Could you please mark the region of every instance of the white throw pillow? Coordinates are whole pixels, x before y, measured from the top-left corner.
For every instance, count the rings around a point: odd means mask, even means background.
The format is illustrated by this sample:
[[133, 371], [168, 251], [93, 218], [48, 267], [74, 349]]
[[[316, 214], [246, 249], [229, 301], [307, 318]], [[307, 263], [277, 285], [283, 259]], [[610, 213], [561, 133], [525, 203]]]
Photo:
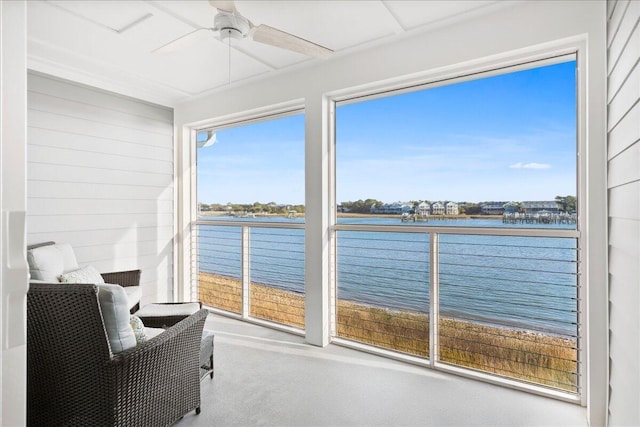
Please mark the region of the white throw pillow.
[[66, 283], [71, 284], [75, 283], [90, 284], [98, 284], [105, 283], [104, 280], [100, 274], [93, 266], [89, 265], [68, 273], [64, 273], [58, 276], [58, 280], [62, 283]]
[[41, 246], [27, 251], [27, 259], [30, 271], [31, 280], [42, 280], [48, 283], [55, 283], [58, 275], [75, 270], [79, 268], [75, 255], [72, 248], [69, 244], [56, 244], [54, 245]]
[[130, 323], [130, 315], [128, 307], [128, 301], [124, 289], [119, 285], [102, 283], [96, 285], [98, 289], [98, 298], [105, 327], [111, 348], [111, 350], [114, 354], [136, 346], [136, 337]]

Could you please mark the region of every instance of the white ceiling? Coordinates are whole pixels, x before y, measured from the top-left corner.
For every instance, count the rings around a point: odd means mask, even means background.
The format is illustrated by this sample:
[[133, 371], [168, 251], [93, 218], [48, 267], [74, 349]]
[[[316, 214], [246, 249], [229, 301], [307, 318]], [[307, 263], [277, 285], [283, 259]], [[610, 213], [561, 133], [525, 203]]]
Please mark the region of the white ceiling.
[[[246, 39], [231, 39], [231, 48], [214, 33], [203, 31], [195, 44], [168, 54], [158, 54], [151, 51], [200, 27], [212, 27], [216, 10], [205, 0], [175, 1], [66, 1], [28, 1], [28, 68], [170, 106], [174, 106], [192, 97], [222, 89], [228, 85], [258, 78], [290, 68], [311, 65], [320, 60]], [[332, 49], [335, 58], [441, 25], [469, 17], [495, 4], [498, 0], [385, 0], [263, 1], [236, 1], [237, 10], [256, 25], [266, 24]]]

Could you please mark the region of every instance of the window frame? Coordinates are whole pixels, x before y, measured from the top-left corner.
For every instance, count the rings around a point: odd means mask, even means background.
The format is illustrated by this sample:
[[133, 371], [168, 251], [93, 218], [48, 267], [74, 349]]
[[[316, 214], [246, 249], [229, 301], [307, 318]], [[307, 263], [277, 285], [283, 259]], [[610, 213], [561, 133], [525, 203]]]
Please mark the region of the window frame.
[[[578, 295], [579, 301], [578, 328], [582, 332], [578, 340], [578, 385], [580, 392], [577, 397], [512, 380], [498, 378], [461, 369], [438, 369], [451, 373], [554, 398], [586, 406], [590, 384], [589, 349], [593, 347], [589, 325], [595, 313], [588, 311], [588, 298], [592, 284], [588, 268], [588, 248], [601, 240], [603, 235], [588, 233], [589, 217], [588, 165], [586, 156], [581, 154], [587, 152], [586, 76], [579, 71], [586, 69], [586, 43], [581, 41], [576, 43], [558, 43], [556, 48], [537, 48], [527, 53], [511, 53], [495, 58], [484, 58], [473, 64], [454, 65], [441, 70], [432, 70], [418, 76], [405, 76], [391, 81], [377, 82], [369, 85], [335, 91], [326, 95], [327, 105], [325, 113], [330, 119], [329, 145], [329, 205], [333, 207], [329, 213], [329, 256], [330, 336], [330, 342], [372, 352], [371, 347], [357, 343], [348, 343], [336, 337], [337, 265], [337, 227], [336, 136], [336, 106], [342, 105], [468, 81], [563, 62], [572, 59], [576, 61], [576, 173], [577, 219], [575, 234], [578, 241]], [[420, 362], [413, 357], [382, 350], [376, 353], [411, 363], [433, 367], [431, 363]]]
[[[196, 279], [194, 275], [194, 261], [197, 257], [197, 227], [196, 223], [198, 219], [197, 174], [197, 136], [200, 132], [209, 131], [255, 123], [271, 119], [276, 119], [299, 114], [306, 114], [304, 100], [298, 99], [291, 101], [201, 121], [183, 126], [182, 133], [182, 155], [188, 159], [188, 173], [183, 173], [179, 180], [182, 189], [187, 191], [189, 196], [178, 199], [178, 214], [176, 229], [181, 230], [180, 224], [185, 224], [185, 232], [177, 234], [175, 246], [175, 277], [180, 277], [173, 294], [178, 296], [178, 300], [197, 300], [197, 295], [194, 294], [194, 283]], [[285, 331], [297, 333], [289, 328], [283, 327]], [[179, 163], [181, 159], [177, 157], [175, 163]]]
[[[190, 223], [194, 166], [190, 140], [195, 142], [195, 130], [233, 119], [288, 106], [297, 105], [305, 108], [305, 202], [307, 206], [307, 234], [305, 250], [313, 256], [307, 256], [305, 264], [308, 269], [305, 285], [313, 292], [314, 305], [331, 305], [328, 296], [331, 288], [332, 266], [327, 261], [332, 256], [330, 244], [335, 212], [335, 196], [333, 130], [334, 99], [435, 81], [564, 54], [576, 53], [578, 66], [578, 100], [579, 182], [584, 184], [578, 191], [581, 232], [580, 248], [583, 294], [580, 311], [585, 312], [581, 364], [583, 383], [581, 405], [586, 406], [588, 419], [606, 419], [606, 406], [608, 379], [607, 238], [606, 143], [606, 103], [600, 103], [606, 96], [602, 90], [606, 77], [606, 66], [602, 63], [605, 53], [599, 41], [587, 43], [590, 30], [576, 34], [550, 35], [538, 42], [536, 38], [528, 44], [509, 43], [472, 52], [462, 49], [463, 57], [436, 51], [439, 66], [416, 72], [411, 71], [415, 67], [405, 67], [411, 74], [391, 75], [387, 72], [371, 72], [340, 80], [329, 79], [293, 92], [274, 92], [250, 102], [236, 102], [224, 108], [208, 108], [202, 103], [195, 109], [178, 110], [175, 155], [176, 187], [176, 237], [174, 241], [175, 299], [185, 300], [190, 285]], [[311, 345], [327, 346], [331, 326], [322, 312], [314, 309], [312, 316], [307, 315], [306, 338]], [[315, 201], [309, 210], [310, 197]]]

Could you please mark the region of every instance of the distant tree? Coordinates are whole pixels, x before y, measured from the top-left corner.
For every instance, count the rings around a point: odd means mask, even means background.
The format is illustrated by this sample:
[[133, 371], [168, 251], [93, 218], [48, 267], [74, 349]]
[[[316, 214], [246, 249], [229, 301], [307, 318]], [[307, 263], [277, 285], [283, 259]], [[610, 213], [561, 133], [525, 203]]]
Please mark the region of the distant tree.
[[467, 203], [465, 207], [464, 208], [464, 213], [468, 215], [477, 215], [481, 213], [481, 208], [479, 204], [473, 203]]
[[577, 209], [577, 198], [574, 196], [569, 195], [565, 196], [556, 196], [555, 200], [560, 206], [560, 210], [566, 212], [575, 212]]
[[342, 203], [343, 209], [345, 208], [354, 213], [370, 213], [371, 207], [373, 205], [380, 205], [383, 203], [375, 199], [369, 199], [363, 200], [361, 199], [354, 202], [350, 201]]
[[260, 213], [265, 211], [266, 210], [264, 205], [262, 203], [258, 202], [254, 202], [252, 206], [249, 209], [250, 212], [255, 213]]

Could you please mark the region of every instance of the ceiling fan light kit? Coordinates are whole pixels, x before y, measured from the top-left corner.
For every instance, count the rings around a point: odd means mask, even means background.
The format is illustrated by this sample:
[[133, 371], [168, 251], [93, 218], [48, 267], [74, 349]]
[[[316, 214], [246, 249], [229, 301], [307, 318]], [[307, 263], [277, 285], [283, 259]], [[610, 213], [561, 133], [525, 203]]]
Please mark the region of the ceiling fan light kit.
[[206, 30], [219, 33], [222, 40], [231, 38], [240, 39], [249, 38], [256, 42], [265, 44], [295, 52], [308, 56], [319, 58], [327, 58], [334, 52], [330, 49], [273, 27], [263, 24], [254, 26], [251, 21], [243, 16], [237, 10], [233, 0], [209, 0], [209, 2], [218, 12], [214, 18], [214, 26], [210, 28], [199, 28], [176, 39], [155, 50], [154, 53], [169, 53], [194, 43], [202, 30]]
[[219, 12], [214, 19], [214, 31], [219, 31], [221, 39], [231, 38], [242, 39], [248, 37], [251, 27], [251, 23], [243, 16], [225, 12]]

